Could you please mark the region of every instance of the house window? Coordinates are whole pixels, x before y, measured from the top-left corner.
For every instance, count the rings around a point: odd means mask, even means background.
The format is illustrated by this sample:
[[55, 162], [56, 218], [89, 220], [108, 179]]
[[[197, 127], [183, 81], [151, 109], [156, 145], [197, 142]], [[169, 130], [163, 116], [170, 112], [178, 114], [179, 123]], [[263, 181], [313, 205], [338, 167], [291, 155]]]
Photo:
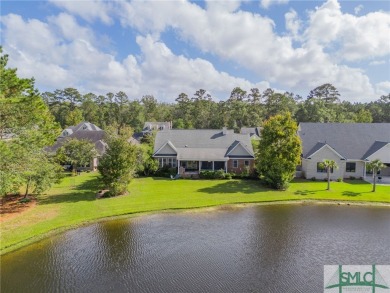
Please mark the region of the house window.
[[347, 162], [346, 165], [346, 172], [356, 172], [356, 164], [355, 162], [351, 163], [352, 162]]
[[233, 168], [238, 168], [238, 160], [233, 160]]
[[247, 160], [245, 160], [244, 163], [245, 166], [249, 166], [249, 161]]
[[[325, 169], [322, 165], [322, 162], [318, 162], [317, 165], [317, 173], [327, 173], [326, 167]], [[333, 168], [331, 168], [330, 171], [330, 173], [333, 173]]]

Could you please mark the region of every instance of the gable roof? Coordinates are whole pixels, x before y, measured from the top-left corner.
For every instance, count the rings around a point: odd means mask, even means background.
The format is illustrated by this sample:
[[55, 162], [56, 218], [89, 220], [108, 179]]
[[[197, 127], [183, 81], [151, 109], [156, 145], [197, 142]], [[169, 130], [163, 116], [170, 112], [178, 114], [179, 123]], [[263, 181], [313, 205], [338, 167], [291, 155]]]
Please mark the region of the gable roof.
[[164, 130], [171, 129], [172, 127], [171, 122], [145, 122], [144, 125], [143, 130], [141, 131], [145, 132], [149, 132], [153, 130]]
[[[75, 126], [70, 126], [63, 130], [61, 134], [61, 136], [69, 136], [76, 132], [81, 131], [102, 131], [102, 129], [92, 123], [84, 121], [85, 122], [81, 122]], [[65, 135], [63, 134], [68, 133]]]
[[177, 159], [200, 160], [228, 160], [228, 152], [234, 148], [237, 144], [241, 144], [247, 151], [249, 156], [254, 157], [253, 149], [250, 138], [248, 134], [237, 134], [230, 130], [226, 131], [226, 134], [223, 134], [222, 130], [180, 130], [176, 129], [172, 130], [157, 131], [154, 148], [154, 156], [169, 141], [173, 146], [177, 152]]
[[59, 137], [54, 145], [46, 148], [47, 152], [56, 152], [58, 148], [60, 148], [63, 144], [65, 142], [69, 139], [87, 140], [96, 145], [95, 146], [95, 147], [99, 154], [103, 154], [105, 152], [105, 148], [106, 144], [104, 142], [105, 132], [101, 130], [80, 130], [76, 132], [75, 132], [68, 136], [64, 137]]
[[313, 149], [307, 154], [307, 158], [309, 158], [319, 151], [324, 148], [327, 148], [337, 155], [339, 157], [342, 159], [346, 159], [344, 157], [328, 144], [326, 143], [317, 143]]
[[372, 145], [363, 156], [363, 159], [366, 159], [381, 149], [385, 146], [390, 143], [390, 142], [375, 141]]
[[[254, 149], [250, 150], [244, 145], [239, 141], [235, 140], [233, 143], [228, 149], [226, 153], [226, 156], [233, 157], [240, 157], [249, 156], [253, 156], [253, 150]], [[238, 150], [241, 148], [242, 151], [247, 154], [244, 155], [238, 155], [233, 153], [233, 152]]]
[[367, 156], [366, 154], [373, 145], [375, 141], [390, 142], [390, 123], [300, 123], [299, 125], [298, 134], [302, 141], [303, 152], [302, 153], [304, 158], [307, 158], [326, 144], [327, 144], [338, 153], [342, 156], [347, 159], [364, 160]]

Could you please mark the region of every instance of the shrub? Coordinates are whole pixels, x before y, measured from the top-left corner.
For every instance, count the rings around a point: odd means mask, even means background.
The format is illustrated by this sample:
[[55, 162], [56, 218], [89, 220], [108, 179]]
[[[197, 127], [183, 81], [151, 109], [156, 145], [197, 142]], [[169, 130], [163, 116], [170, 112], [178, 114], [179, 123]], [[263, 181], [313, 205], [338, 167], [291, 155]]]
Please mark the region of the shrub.
[[316, 177], [312, 177], [310, 180], [312, 181], [316, 181]]
[[155, 172], [155, 176], [160, 177], [170, 177], [172, 175], [176, 175], [177, 173], [177, 168], [172, 168], [168, 166], [165, 166], [159, 169]]
[[340, 176], [337, 180], [337, 182], [342, 182], [343, 180]]
[[353, 176], [350, 176], [349, 179], [351, 180], [355, 180], [357, 178]]
[[221, 169], [217, 171], [208, 170], [204, 170], [200, 172], [199, 177], [203, 179], [231, 179], [232, 177], [233, 176], [229, 173], [225, 173], [223, 169]]

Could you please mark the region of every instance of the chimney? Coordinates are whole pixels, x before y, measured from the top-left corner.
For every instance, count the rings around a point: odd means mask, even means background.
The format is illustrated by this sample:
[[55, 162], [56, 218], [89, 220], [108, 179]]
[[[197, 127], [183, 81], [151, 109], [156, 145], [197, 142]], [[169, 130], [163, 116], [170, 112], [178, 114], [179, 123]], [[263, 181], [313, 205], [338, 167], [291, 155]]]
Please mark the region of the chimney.
[[222, 130], [223, 135], [226, 135], [227, 133], [227, 127], [223, 127]]

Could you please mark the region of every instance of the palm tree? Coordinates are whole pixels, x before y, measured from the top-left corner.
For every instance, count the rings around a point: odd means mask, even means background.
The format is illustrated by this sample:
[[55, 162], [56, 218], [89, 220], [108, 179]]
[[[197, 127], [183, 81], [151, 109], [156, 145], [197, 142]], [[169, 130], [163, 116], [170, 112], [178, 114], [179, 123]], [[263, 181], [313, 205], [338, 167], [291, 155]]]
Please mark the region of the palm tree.
[[327, 172], [327, 182], [328, 182], [327, 186], [327, 190], [330, 190], [330, 176], [331, 170], [339, 168], [338, 167], [338, 166], [334, 160], [332, 160], [324, 159], [322, 163], [321, 162], [320, 167], [326, 170]]
[[372, 192], [375, 192], [376, 188], [376, 184], [377, 172], [386, 167], [386, 165], [382, 163], [379, 159], [377, 159], [372, 161], [367, 164], [367, 168], [368, 170], [373, 172], [373, 188]]

